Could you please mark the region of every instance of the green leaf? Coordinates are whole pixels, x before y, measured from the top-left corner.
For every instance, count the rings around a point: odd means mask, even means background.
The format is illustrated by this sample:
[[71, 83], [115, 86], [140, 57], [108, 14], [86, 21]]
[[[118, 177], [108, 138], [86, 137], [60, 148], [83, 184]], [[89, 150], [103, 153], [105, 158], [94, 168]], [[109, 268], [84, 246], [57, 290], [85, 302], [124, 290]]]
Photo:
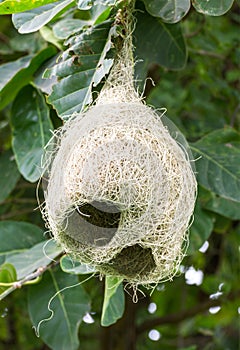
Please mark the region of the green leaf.
[[[35, 328], [40, 331], [40, 336], [45, 343], [53, 350], [76, 350], [79, 348], [78, 329], [83, 317], [90, 310], [89, 299], [81, 285], [73, 286], [79, 283], [77, 276], [66, 274], [60, 270], [55, 271], [51, 270], [45, 273], [40, 283], [29, 287], [28, 300], [28, 308], [31, 320]], [[52, 311], [48, 311], [48, 305]], [[66, 288], [65, 291], [61, 289]], [[54, 299], [51, 298], [55, 295]]]
[[219, 196], [199, 186], [199, 192], [198, 192], [200, 199], [201, 204], [204, 209], [208, 210], [230, 219], [235, 220], [240, 220], [240, 203], [235, 201], [230, 200]]
[[211, 193], [211, 198], [204, 204], [204, 208], [211, 211], [233, 220], [240, 220], [240, 203], [238, 202], [217, 196], [213, 193]]
[[49, 27], [45, 26], [43, 26], [39, 31], [42, 37], [45, 41], [50, 43], [57, 47], [60, 50], [64, 49], [63, 48], [61, 44], [57, 38], [55, 36], [53, 32]]
[[94, 5], [89, 12], [89, 19], [83, 20], [78, 19], [74, 18], [66, 18], [59, 21], [55, 24], [53, 26], [53, 32], [56, 37], [60, 39], [66, 39], [76, 33], [80, 33], [83, 28], [86, 27], [95, 25], [100, 24], [107, 20], [109, 16], [112, 8], [104, 5]]
[[4, 0], [6, 1], [1, 1], [0, 6], [0, 15], [3, 14], [9, 14], [26, 11], [31, 9], [45, 5], [51, 3], [56, 2], [56, 0], [20, 0], [22, 1]]
[[[0, 266], [0, 283], [11, 283], [16, 281], [17, 280], [17, 276], [16, 271], [13, 265], [12, 265], [8, 263], [4, 263], [4, 264]], [[0, 294], [5, 290], [9, 287], [6, 287], [0, 286]]]
[[2, 154], [0, 154], [0, 190], [1, 188], [0, 195], [0, 203], [4, 201], [12, 191], [14, 188], [20, 176], [14, 157], [11, 151], [10, 150]]
[[30, 223], [25, 222], [11, 221], [1, 221], [0, 224], [0, 257], [6, 257], [7, 255], [22, 252], [40, 242], [44, 239], [43, 235], [44, 231], [37, 226]]
[[50, 94], [52, 90], [52, 86], [57, 83], [57, 79], [58, 78], [54, 77], [51, 79], [44, 79], [43, 75], [46, 69], [47, 69], [55, 65], [57, 59], [59, 55], [57, 54], [49, 59], [49, 60], [45, 62], [42, 65], [34, 75], [33, 83], [32, 84], [41, 91], [45, 94]]
[[152, 17], [146, 13], [138, 12], [136, 15], [137, 23], [134, 35], [136, 48], [135, 53], [136, 59], [140, 61], [136, 66], [137, 71], [136, 72], [137, 77], [141, 79], [145, 79], [150, 64], [155, 63], [160, 65], [169, 69], [181, 69], [186, 65], [187, 53], [185, 44], [180, 25], [178, 24], [169, 24], [163, 23], [160, 19]]
[[20, 34], [24, 34], [34, 32], [38, 30], [53, 19], [53, 18], [73, 5], [75, 1], [69, 0], [63, 0], [65, 1], [60, 1], [37, 8], [33, 9], [33, 10], [13, 15], [12, 20], [14, 25]]
[[119, 318], [121, 318], [124, 312], [125, 304], [124, 294], [122, 282], [123, 279], [118, 277], [106, 276], [105, 280], [105, 284], [104, 301], [102, 310], [101, 323], [102, 326], [108, 326], [115, 323]]
[[5, 106], [13, 100], [21, 88], [29, 83], [35, 71], [40, 67], [43, 62], [52, 56], [56, 53], [56, 48], [50, 47], [44, 49], [34, 56], [32, 55], [25, 56], [13, 62], [7, 63], [0, 66], [0, 109], [4, 108]]
[[53, 26], [53, 32], [55, 36], [59, 39], [66, 39], [70, 36], [80, 31], [84, 26], [88, 25], [89, 21], [82, 20], [78, 19], [65, 18], [65, 19], [59, 21], [55, 24]]
[[83, 264], [76, 260], [73, 260], [71, 257], [67, 256], [63, 256], [60, 261], [60, 265], [62, 270], [67, 273], [74, 274], [91, 274], [95, 272], [96, 271], [95, 268], [89, 265]]
[[49, 110], [44, 98], [40, 92], [29, 85], [23, 88], [19, 93], [14, 101], [12, 108], [11, 115], [12, 132], [13, 134], [12, 143], [14, 152], [19, 170], [24, 177], [26, 179], [31, 182], [37, 181], [41, 175], [41, 159], [44, 151], [44, 147], [50, 138], [51, 134], [50, 129], [54, 129], [53, 128], [49, 115]]
[[0, 266], [0, 282], [9, 283], [16, 281], [17, 275], [16, 276], [16, 271], [13, 265], [12, 265], [8, 263], [4, 263], [4, 264]]
[[79, 0], [77, 1], [78, 7], [81, 10], [89, 10], [93, 5], [93, 1], [89, 0]]
[[234, 0], [192, 0], [192, 3], [195, 8], [197, 11], [206, 15], [215, 16], [220, 16], [224, 14], [230, 9], [233, 4]]
[[105, 1], [99, 0], [78, 0], [78, 8], [82, 10], [88, 10], [95, 6], [100, 5], [114, 6], [116, 4], [116, 0], [103, 0]]
[[203, 210], [200, 204], [198, 199], [197, 201], [194, 213], [194, 220], [192, 225], [190, 228], [190, 237], [189, 246], [187, 252], [188, 256], [194, 253], [198, 250], [209, 237], [213, 230], [214, 224], [213, 218], [209, 215], [209, 213]]
[[153, 16], [159, 17], [164, 21], [170, 23], [175, 23], [180, 21], [188, 12], [190, 10], [191, 4], [190, 0], [173, 0], [169, 1], [163, 0], [143, 0], [145, 4], [147, 11]]
[[44, 241], [37, 244], [31, 248], [21, 253], [12, 255], [6, 258], [6, 261], [14, 266], [17, 272], [17, 279], [21, 279], [25, 277], [39, 268], [44, 267], [50, 264], [53, 260], [55, 258], [62, 252], [62, 249], [56, 245], [56, 243], [52, 240], [47, 240], [49, 241]]
[[235, 201], [240, 201], [240, 166], [239, 168], [240, 160], [240, 133], [230, 128], [217, 130], [207, 135], [198, 141], [190, 145], [194, 155], [197, 160], [196, 162], [197, 176], [198, 182], [205, 188], [217, 194], [222, 197]]
[[106, 55], [111, 47], [111, 38], [114, 28], [114, 27], [110, 30], [111, 21], [107, 21], [100, 25], [90, 28], [84, 33], [71, 37], [67, 43], [71, 46], [63, 53], [61, 61], [52, 68], [46, 72], [45, 77], [48, 78], [56, 75], [59, 79], [59, 82], [54, 86], [51, 94], [48, 98], [48, 102], [52, 104], [61, 118], [66, 119], [76, 112], [81, 112], [84, 107], [92, 101], [92, 86], [96, 86], [100, 81], [108, 72], [112, 65], [113, 61], [112, 59], [106, 59]]

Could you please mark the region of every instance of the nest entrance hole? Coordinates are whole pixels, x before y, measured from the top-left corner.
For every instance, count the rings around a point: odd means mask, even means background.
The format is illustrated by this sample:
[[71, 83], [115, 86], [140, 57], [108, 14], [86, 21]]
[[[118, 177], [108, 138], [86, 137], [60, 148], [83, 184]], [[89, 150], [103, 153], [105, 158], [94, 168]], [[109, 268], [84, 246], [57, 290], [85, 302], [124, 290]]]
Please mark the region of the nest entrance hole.
[[153, 257], [152, 250], [149, 248], [144, 248], [138, 244], [134, 244], [136, 245], [126, 247], [113, 259], [109, 263], [104, 266], [104, 270], [106, 266], [106, 272], [115, 273], [125, 276], [129, 278], [136, 278], [137, 276], [142, 277], [147, 275], [153, 271], [157, 267]]
[[70, 216], [66, 219], [64, 223], [65, 227], [65, 233], [72, 238], [85, 245], [102, 246], [107, 245], [114, 236], [118, 229], [119, 224], [121, 215], [121, 212], [117, 206], [112, 202], [108, 201], [92, 201], [92, 202], [83, 204], [83, 205], [77, 207]]
[[105, 228], [116, 228], [116, 232], [118, 227], [120, 219], [121, 213], [118, 208], [115, 204], [111, 202], [97, 201], [92, 201], [94, 202], [84, 204], [84, 205], [80, 206], [76, 209], [80, 216], [82, 216], [85, 220], [93, 225]]

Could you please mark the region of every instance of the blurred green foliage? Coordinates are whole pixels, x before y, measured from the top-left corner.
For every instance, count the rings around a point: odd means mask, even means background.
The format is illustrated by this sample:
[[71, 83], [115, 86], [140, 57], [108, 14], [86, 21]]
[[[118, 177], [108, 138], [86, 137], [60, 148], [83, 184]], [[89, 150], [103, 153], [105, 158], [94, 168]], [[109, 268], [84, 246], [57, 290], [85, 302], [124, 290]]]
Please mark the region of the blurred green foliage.
[[[172, 281], [155, 286], [154, 292], [141, 288], [137, 293], [124, 285], [126, 292], [124, 302], [122, 286], [118, 280], [112, 293], [106, 292], [104, 311], [101, 315], [104, 298], [104, 282], [93, 276], [94, 270], [67, 258], [50, 239], [49, 231], [42, 235], [45, 230], [36, 199], [36, 182], [40, 175], [40, 160], [43, 149], [50, 136], [49, 128], [61, 126], [63, 119], [68, 117], [61, 105], [55, 105], [53, 90], [60, 100], [66, 98], [73, 112], [81, 110], [92, 98], [92, 82], [98, 91], [113, 62], [114, 52], [108, 45], [114, 41], [110, 28], [119, 29], [113, 25], [117, 10], [112, 0], [102, 1], [23, 1], [12, 7], [12, 1], [0, 1], [0, 136], [0, 349], [33, 350], [56, 350], [67, 349], [142, 350], [153, 349], [176, 350], [237, 350], [239, 346], [239, 285], [240, 203], [239, 199], [240, 187], [239, 165], [240, 161], [240, 71], [239, 2], [225, 1], [210, 0], [207, 7], [200, 1], [178, 1], [150, 0], [136, 3], [137, 22], [134, 34], [136, 65], [136, 78], [139, 89], [144, 88], [147, 103], [157, 108], [167, 107], [167, 115], [177, 126], [190, 143], [195, 158], [203, 157], [195, 160], [199, 189], [194, 222], [190, 230], [190, 245], [178, 276]], [[95, 61], [78, 48], [86, 41], [86, 31], [91, 30], [92, 46], [98, 57]], [[32, 328], [42, 319], [48, 317], [37, 338]], [[63, 291], [48, 305], [53, 295], [61, 289], [79, 283], [77, 287]], [[99, 72], [97, 62], [105, 63], [105, 71]], [[81, 57], [86, 64], [79, 68], [76, 64]], [[72, 100], [71, 91], [77, 91], [78, 99]], [[100, 325], [108, 325], [121, 318], [117, 323], [107, 328]], [[13, 284], [17, 281], [22, 283], [22, 289]], [[33, 280], [21, 281], [32, 274]], [[95, 35], [103, 27], [100, 38]], [[38, 198], [43, 201], [41, 187]], [[43, 265], [46, 272], [37, 269]], [[79, 83], [75, 81], [76, 76], [81, 78]], [[34, 259], [41, 263], [32, 264]], [[147, 76], [152, 79], [145, 82]], [[133, 303], [136, 297], [139, 303]]]

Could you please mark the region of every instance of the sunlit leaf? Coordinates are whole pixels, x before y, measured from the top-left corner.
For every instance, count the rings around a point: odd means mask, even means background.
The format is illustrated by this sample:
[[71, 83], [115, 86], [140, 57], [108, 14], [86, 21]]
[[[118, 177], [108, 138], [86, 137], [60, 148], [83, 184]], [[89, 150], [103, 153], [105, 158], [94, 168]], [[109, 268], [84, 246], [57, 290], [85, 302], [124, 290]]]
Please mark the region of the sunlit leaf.
[[56, 53], [56, 48], [51, 46], [37, 53], [35, 56], [31, 55], [25, 56], [15, 61], [1, 65], [0, 66], [0, 108], [3, 108], [14, 99], [17, 94], [22, 87], [28, 84], [32, 77], [35, 71], [40, 67], [43, 62], [52, 56]]
[[18, 279], [21, 279], [40, 268], [40, 267], [44, 267], [50, 264], [53, 260], [55, 258], [60, 254], [62, 250], [56, 244], [52, 239], [48, 241], [44, 241], [37, 244], [31, 248], [21, 253], [15, 254], [10, 256], [6, 258], [6, 261], [14, 266], [16, 270]]
[[9, 0], [5, 0], [0, 2], [0, 15], [3, 14], [9, 14], [26, 11], [31, 9], [45, 5], [51, 3], [56, 2], [56, 0], [25, 0], [17, 1]]
[[0, 257], [6, 257], [7, 255], [14, 254], [22, 252], [40, 242], [44, 240], [43, 230], [37, 226], [27, 222], [19, 221], [0, 221]]
[[239, 168], [240, 160], [240, 133], [230, 128], [217, 130], [207, 135], [198, 141], [191, 144], [191, 148], [197, 161], [196, 160], [197, 177], [200, 184], [205, 188], [217, 194], [222, 197], [235, 201], [240, 201], [240, 166]]
[[78, 0], [78, 8], [82, 10], [88, 10], [95, 6], [99, 4], [101, 5], [103, 4], [109, 6], [113, 6], [114, 4], [115, 6], [116, 0], [84, 0]]
[[95, 272], [95, 268], [92, 267], [88, 265], [80, 263], [79, 261], [74, 260], [68, 256], [63, 256], [60, 261], [60, 265], [62, 270], [67, 273], [74, 274], [91, 274]]
[[114, 277], [110, 276], [106, 276], [105, 280], [105, 284], [104, 301], [102, 309], [101, 324], [103, 326], [108, 326], [115, 323], [118, 319], [122, 317], [124, 310], [125, 306], [124, 291], [123, 292], [122, 278]]
[[66, 119], [74, 113], [79, 112], [92, 101], [92, 86], [97, 85], [102, 78], [107, 74], [113, 62], [113, 59], [106, 59], [106, 55], [111, 47], [111, 32], [110, 30], [111, 20], [95, 27], [91, 28], [86, 32], [72, 37], [68, 40], [69, 49], [63, 53], [61, 61], [48, 71], [45, 75], [46, 78], [56, 76], [59, 78], [59, 82], [53, 86], [53, 90], [51, 94], [48, 98], [48, 102], [52, 104], [61, 118]]
[[13, 154], [11, 151], [7, 151], [0, 155], [0, 203], [4, 201], [12, 191], [14, 188], [20, 176]]
[[145, 5], [148, 12], [153, 16], [159, 17], [164, 21], [170, 23], [175, 23], [180, 21], [187, 13], [190, 10], [191, 4], [190, 0], [172, 0], [168, 1], [164, 0], [144, 0]]
[[39, 31], [43, 39], [47, 42], [52, 44], [58, 48], [60, 50], [64, 49], [63, 48], [61, 44], [58, 39], [59, 38], [56, 38], [53, 32], [49, 27], [45, 26], [43, 26]]
[[[76, 350], [79, 348], [78, 329], [83, 317], [90, 310], [89, 298], [81, 285], [78, 285], [78, 280], [77, 276], [67, 274], [59, 270], [55, 271], [51, 270], [45, 273], [40, 283], [29, 287], [28, 300], [28, 308], [31, 320], [34, 326], [38, 330], [43, 341], [53, 350]], [[50, 303], [49, 307], [52, 311], [51, 313], [48, 309], [48, 305]], [[51, 302], [51, 298], [56, 295], [54, 299]], [[65, 291], [61, 289], [66, 288]]]
[[195, 8], [197, 11], [206, 15], [215, 16], [220, 16], [224, 14], [232, 7], [234, 0], [192, 0], [192, 3]]
[[17, 164], [20, 172], [28, 181], [33, 182], [37, 181], [41, 174], [41, 159], [44, 151], [44, 147], [50, 138], [51, 134], [50, 129], [53, 128], [50, 120], [48, 107], [43, 96], [40, 92], [29, 85], [21, 90], [14, 101], [11, 114], [11, 121], [13, 137], [12, 142]]
[[70, 0], [66, 0], [62, 1], [58, 1], [53, 3], [50, 3], [44, 6], [25, 12], [13, 15], [12, 19], [14, 25], [18, 31], [22, 34], [34, 32], [38, 30], [53, 19], [57, 15], [68, 8], [69, 6], [74, 5], [74, 1]]

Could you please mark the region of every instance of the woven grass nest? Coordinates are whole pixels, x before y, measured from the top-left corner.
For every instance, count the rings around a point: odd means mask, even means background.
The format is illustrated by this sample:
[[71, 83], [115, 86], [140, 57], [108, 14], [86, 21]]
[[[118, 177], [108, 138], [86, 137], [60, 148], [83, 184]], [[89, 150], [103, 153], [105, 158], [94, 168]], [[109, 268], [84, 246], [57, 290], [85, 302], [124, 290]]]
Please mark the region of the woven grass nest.
[[58, 130], [47, 147], [44, 168], [48, 179], [45, 191], [45, 201], [43, 216], [56, 241], [61, 244], [65, 251], [83, 263], [92, 265], [102, 274], [121, 277], [134, 285], [147, 285], [171, 279], [177, 272], [186, 250], [188, 238], [187, 232], [194, 207], [196, 192], [196, 180], [187, 154], [183, 147], [174, 140], [162, 122], [158, 113], [143, 103], [134, 88], [133, 81], [133, 63], [121, 53], [96, 103], [83, 113], [75, 115]]

